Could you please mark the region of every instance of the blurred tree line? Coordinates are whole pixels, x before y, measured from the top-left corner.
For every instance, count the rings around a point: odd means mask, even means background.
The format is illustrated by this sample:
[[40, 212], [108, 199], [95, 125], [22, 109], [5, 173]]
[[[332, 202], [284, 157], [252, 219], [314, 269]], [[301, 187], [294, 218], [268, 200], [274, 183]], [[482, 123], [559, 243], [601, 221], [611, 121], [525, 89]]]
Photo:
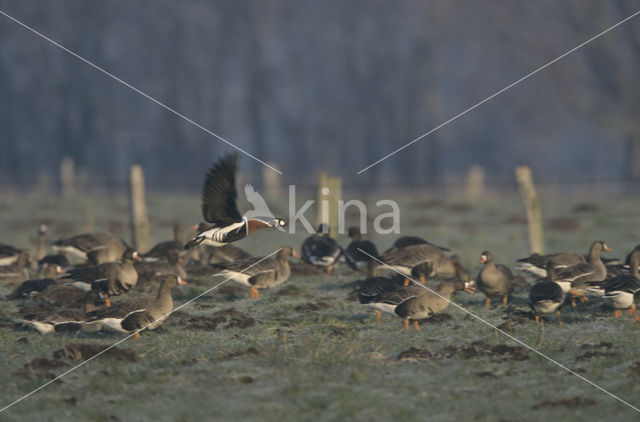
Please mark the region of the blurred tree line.
[[[88, 2], [84, 0], [46, 1], [0, 0], [0, 9], [249, 152], [284, 171], [284, 183], [311, 183], [320, 169], [342, 175], [347, 186], [409, 185], [434, 184], [461, 178], [472, 164], [484, 165], [491, 180], [511, 179], [514, 165], [530, 164], [540, 179], [638, 178], [640, 159], [638, 106], [640, 102], [640, 18], [635, 18], [368, 171], [356, 177], [359, 170], [638, 10], [638, 2], [622, 0], [525, 1], [499, 0], [482, 1], [274, 1], [196, 0], [185, 2], [162, 0]], [[129, 165], [141, 163], [151, 185], [197, 189], [209, 163], [230, 147], [0, 15], [0, 181], [29, 183], [40, 178], [57, 181], [61, 157], [70, 156], [92, 183], [119, 184], [125, 181]], [[245, 156], [240, 163], [248, 177], [259, 180], [262, 166]]]

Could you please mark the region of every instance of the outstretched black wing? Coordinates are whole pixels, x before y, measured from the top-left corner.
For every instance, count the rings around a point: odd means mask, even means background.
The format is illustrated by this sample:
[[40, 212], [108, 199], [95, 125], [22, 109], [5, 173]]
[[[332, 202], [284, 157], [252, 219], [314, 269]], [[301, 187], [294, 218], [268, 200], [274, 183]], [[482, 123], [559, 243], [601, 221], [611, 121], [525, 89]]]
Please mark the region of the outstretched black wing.
[[223, 157], [217, 162], [212, 165], [204, 179], [201, 196], [202, 202], [202, 213], [205, 220], [218, 226], [227, 226], [234, 223], [242, 221], [242, 217], [237, 207], [236, 203], [237, 193], [235, 185], [235, 177], [237, 158], [237, 154], [230, 154]]

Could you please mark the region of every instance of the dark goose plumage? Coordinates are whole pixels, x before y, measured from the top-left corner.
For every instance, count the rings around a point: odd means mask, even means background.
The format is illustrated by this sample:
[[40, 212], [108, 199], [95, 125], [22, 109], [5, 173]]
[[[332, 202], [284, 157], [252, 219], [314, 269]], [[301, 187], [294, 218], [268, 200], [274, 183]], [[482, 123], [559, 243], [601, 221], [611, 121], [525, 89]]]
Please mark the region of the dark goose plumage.
[[366, 240], [362, 240], [362, 235], [359, 228], [355, 227], [350, 227], [348, 231], [348, 236], [353, 240], [344, 251], [345, 260], [351, 268], [357, 271], [366, 269], [368, 264], [372, 259], [376, 258], [379, 259], [379, 256], [377, 248], [371, 241]]
[[334, 239], [329, 236], [329, 230], [324, 223], [319, 225], [317, 233], [309, 237], [302, 243], [301, 250], [301, 257], [304, 262], [317, 266], [324, 267], [329, 275], [333, 266], [337, 264], [338, 260], [342, 254], [342, 249]]
[[555, 267], [553, 262], [547, 262], [546, 270], [547, 276], [535, 284], [530, 290], [528, 298], [528, 302], [536, 317], [536, 321], [540, 320], [540, 315], [556, 312], [559, 325], [562, 325], [558, 309], [563, 303], [565, 299], [565, 293], [559, 284], [555, 282]]
[[259, 229], [271, 227], [281, 227], [285, 225], [285, 221], [279, 218], [271, 219], [266, 221], [256, 218], [244, 218], [240, 213], [236, 204], [237, 194], [235, 178], [237, 163], [237, 154], [228, 154], [212, 165], [205, 177], [201, 192], [202, 208], [202, 213], [204, 220], [211, 224], [194, 236], [184, 248], [189, 249], [204, 244], [219, 246], [239, 240]]

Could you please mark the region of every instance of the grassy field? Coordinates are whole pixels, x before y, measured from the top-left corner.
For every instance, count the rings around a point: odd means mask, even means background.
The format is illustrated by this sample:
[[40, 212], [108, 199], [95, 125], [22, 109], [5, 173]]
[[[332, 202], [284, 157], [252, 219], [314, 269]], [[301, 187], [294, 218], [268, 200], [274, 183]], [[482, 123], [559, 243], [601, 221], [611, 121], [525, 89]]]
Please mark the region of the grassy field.
[[[358, 277], [343, 266], [332, 276], [293, 277], [281, 287], [261, 292], [261, 300], [250, 300], [248, 291], [229, 282], [173, 314], [157, 332], [144, 332], [139, 340], [128, 340], [118, 346], [126, 352], [102, 355], [0, 414], [0, 420], [89, 420], [104, 421], [187, 420], [364, 420], [571, 420], [631, 419], [637, 412], [452, 306], [432, 321], [422, 323], [420, 331], [403, 332], [401, 322], [384, 316], [381, 326], [375, 325], [375, 314], [348, 298]], [[525, 291], [517, 291], [510, 306], [486, 310], [481, 293], [457, 295], [455, 302], [630, 403], [640, 406], [640, 358], [637, 347], [640, 328], [627, 313], [617, 322], [597, 298], [578, 308], [564, 307], [562, 328], [553, 319], [538, 325], [530, 317]], [[416, 195], [402, 195], [402, 233], [419, 235], [457, 251], [473, 274], [479, 270], [479, 253], [488, 248], [499, 262], [509, 264], [527, 253], [521, 207], [516, 195], [501, 194], [473, 206], [457, 200], [438, 201]], [[0, 407], [5, 406], [86, 358], [72, 346], [76, 343], [110, 345], [123, 338], [122, 334], [91, 333], [44, 335], [16, 326], [16, 304], [3, 300], [0, 309], [0, 360], [3, 370]], [[56, 198], [15, 197], [1, 201], [0, 241], [26, 247], [33, 243], [38, 223], [48, 223], [53, 238], [92, 229], [109, 229], [126, 237], [127, 211], [125, 198], [114, 196], [61, 201]], [[543, 214], [548, 217], [546, 239], [548, 250], [571, 249], [586, 251], [592, 239], [605, 239], [616, 256], [623, 256], [638, 243], [638, 201], [617, 199], [614, 214], [605, 200], [543, 195]], [[174, 220], [186, 225], [199, 219], [198, 197], [173, 195], [149, 197], [154, 242], [169, 237]], [[298, 249], [306, 233], [261, 232], [237, 244], [256, 255], [267, 255], [286, 243]], [[177, 288], [174, 297], [178, 306], [222, 280], [198, 276], [189, 286]], [[398, 235], [369, 236], [384, 251]], [[10, 291], [9, 286], [0, 286], [2, 297]], [[67, 347], [66, 357], [55, 352]]]

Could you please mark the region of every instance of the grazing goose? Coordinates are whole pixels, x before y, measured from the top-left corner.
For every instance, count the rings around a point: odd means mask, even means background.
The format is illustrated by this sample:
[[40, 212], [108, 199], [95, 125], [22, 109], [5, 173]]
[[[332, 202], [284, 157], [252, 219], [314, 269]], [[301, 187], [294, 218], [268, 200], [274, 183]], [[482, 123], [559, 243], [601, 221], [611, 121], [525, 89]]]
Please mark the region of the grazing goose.
[[634, 252], [635, 251], [640, 249], [640, 245], [637, 245], [626, 257], [624, 263], [607, 263], [603, 258], [607, 271], [607, 279], [614, 277], [620, 274], [629, 274], [631, 266], [630, 260]]
[[23, 321], [32, 325], [42, 333], [47, 333], [81, 329], [83, 323], [87, 317], [87, 313], [95, 311], [101, 305], [105, 304], [102, 294], [95, 290], [91, 290], [84, 294], [83, 309], [55, 309], [47, 311], [34, 313], [23, 316]]
[[280, 218], [263, 219], [242, 217], [236, 205], [237, 194], [235, 181], [237, 154], [229, 154], [212, 165], [205, 177], [201, 193], [202, 205], [202, 213], [204, 220], [211, 224], [197, 234], [184, 248], [189, 249], [205, 244], [220, 246], [239, 240], [262, 228], [283, 227], [287, 224]]
[[177, 285], [186, 285], [187, 283], [178, 276], [170, 275], [166, 275], [163, 279], [156, 297], [154, 298], [149, 296], [139, 297], [120, 302], [109, 308], [90, 313], [87, 324], [98, 324], [102, 327], [105, 326], [119, 332], [129, 333], [136, 332], [134, 336], [136, 340], [139, 336], [139, 332], [135, 331], [145, 328], [152, 330], [159, 326], [173, 310], [173, 302], [171, 294], [172, 288]]
[[176, 223], [173, 228], [174, 234], [174, 239], [172, 240], [163, 241], [157, 244], [147, 252], [141, 255], [142, 260], [145, 262], [169, 261], [169, 255], [175, 252], [181, 256], [185, 253], [184, 249], [183, 232], [182, 226], [180, 223]]
[[138, 283], [138, 275], [133, 262], [135, 260], [141, 261], [137, 251], [131, 248], [127, 248], [122, 254], [121, 261], [104, 263], [91, 267], [82, 267], [69, 270], [62, 278], [73, 280], [75, 286], [87, 290], [93, 288], [109, 296], [114, 296], [119, 295], [128, 291]]
[[168, 275], [175, 275], [185, 279], [187, 278], [187, 274], [182, 265], [182, 259], [181, 259], [178, 251], [173, 250], [167, 253], [167, 261], [143, 262], [145, 261], [133, 263], [138, 276], [138, 285], [150, 282], [152, 279]]
[[348, 230], [348, 235], [352, 240], [351, 242], [344, 251], [344, 255], [347, 263], [352, 269], [357, 271], [366, 269], [369, 262], [373, 261], [372, 257], [379, 258], [378, 250], [373, 242], [366, 240], [362, 240], [362, 235], [358, 227], [350, 227]]
[[549, 314], [555, 312], [558, 319], [558, 324], [562, 325], [559, 308], [563, 303], [565, 299], [565, 293], [559, 284], [555, 282], [555, 264], [549, 260], [546, 267], [546, 278], [533, 285], [529, 293], [528, 302], [535, 315], [536, 322], [540, 321], [541, 314]]
[[[425, 285], [426, 281], [436, 278], [441, 280], [449, 276], [457, 278], [464, 281], [469, 281], [471, 277], [468, 271], [461, 263], [459, 256], [454, 255], [442, 261], [426, 261], [414, 266], [411, 272], [414, 278], [419, 280], [420, 284]], [[408, 279], [405, 285], [408, 285]]]
[[[582, 302], [588, 301], [585, 294], [589, 282], [601, 282], [606, 278], [607, 270], [600, 258], [601, 251], [612, 251], [603, 241], [594, 241], [591, 246], [589, 253], [588, 262], [577, 264], [556, 272], [556, 282], [562, 287], [565, 292], [579, 297]], [[572, 306], [575, 306], [575, 299], [572, 297]]]
[[439, 284], [435, 289], [431, 289], [415, 284], [397, 289], [381, 295], [377, 300], [370, 302], [369, 305], [380, 311], [397, 315], [404, 320], [404, 327], [408, 332], [409, 326], [409, 319], [414, 319], [414, 327], [419, 331], [419, 326], [416, 320], [427, 318], [445, 309], [449, 304], [451, 295], [456, 291], [473, 291], [472, 283], [459, 280], [448, 280]]
[[0, 280], [10, 283], [20, 283], [24, 281], [29, 278], [28, 264], [31, 260], [27, 252], [21, 251], [16, 260], [12, 264], [4, 266], [0, 266]]
[[87, 233], [78, 235], [65, 239], [61, 239], [55, 242], [53, 248], [56, 252], [75, 256], [83, 262], [89, 262], [89, 257], [87, 254], [91, 252], [96, 264], [118, 260], [127, 248], [127, 246], [119, 237], [107, 232], [97, 232], [93, 233]]
[[501, 264], [496, 264], [493, 257], [487, 250], [481, 253], [481, 261], [484, 265], [482, 269], [477, 276], [476, 281], [477, 288], [486, 295], [486, 299], [485, 306], [489, 309], [491, 298], [497, 297], [502, 298], [503, 305], [506, 306], [509, 297], [512, 293], [514, 289], [514, 277], [509, 268]]
[[61, 268], [61, 267], [55, 264], [48, 264], [45, 269], [44, 274], [44, 278], [27, 280], [21, 283], [15, 291], [6, 297], [6, 298], [10, 300], [27, 298], [29, 296], [35, 293], [41, 292], [51, 286], [59, 284], [55, 278], [57, 275], [65, 273]]
[[432, 246], [444, 252], [450, 252], [450, 249], [436, 245], [420, 237], [414, 236], [402, 236], [395, 241], [392, 245], [385, 253], [393, 249], [401, 249], [410, 246], [420, 245], [423, 244]]
[[387, 265], [404, 274], [409, 275], [414, 267], [421, 264], [428, 263], [429, 272], [426, 275], [427, 278], [439, 274], [455, 274], [461, 272], [461, 266], [459, 258], [455, 255], [448, 257], [439, 249], [433, 246], [425, 244], [405, 247], [401, 249], [393, 249], [386, 252], [381, 256], [381, 260]]
[[8, 266], [14, 264], [18, 259], [18, 258], [24, 251], [20, 249], [14, 247], [0, 242], [0, 266]]
[[68, 260], [64, 255], [60, 254], [54, 254], [50, 255], [46, 255], [38, 261], [38, 266], [46, 269], [50, 265], [54, 265], [58, 266], [62, 269], [65, 269], [71, 266], [70, 262]]
[[605, 300], [615, 309], [614, 314], [614, 318], [618, 318], [622, 315], [622, 310], [627, 310], [634, 315], [635, 321], [640, 321], [637, 314], [634, 296], [640, 289], [640, 273], [639, 269], [640, 261], [640, 249], [636, 248], [630, 255], [629, 259], [630, 267], [630, 273], [624, 274], [619, 274], [603, 282], [587, 282], [586, 285], [597, 285], [600, 287], [596, 289], [588, 289], [595, 292], [603, 291]]
[[302, 243], [301, 250], [301, 260], [312, 265], [326, 268], [326, 272], [329, 276], [333, 268], [337, 263], [343, 251], [336, 241], [330, 237], [328, 225], [324, 223], [319, 225], [317, 233], [309, 237]]
[[584, 255], [569, 251], [563, 251], [545, 255], [542, 255], [535, 253], [526, 258], [519, 259], [515, 269], [527, 272], [540, 277], [546, 277], [547, 275], [546, 268], [549, 263], [553, 264], [554, 268], [558, 270], [564, 269], [587, 261], [586, 260]]
[[251, 299], [259, 299], [259, 294], [258, 289], [275, 287], [285, 282], [290, 277], [290, 270], [288, 259], [291, 256], [300, 258], [291, 246], [285, 246], [276, 254], [276, 259], [252, 258], [232, 263], [213, 264], [213, 268], [219, 271], [214, 275], [226, 277], [246, 287], [250, 287]]

